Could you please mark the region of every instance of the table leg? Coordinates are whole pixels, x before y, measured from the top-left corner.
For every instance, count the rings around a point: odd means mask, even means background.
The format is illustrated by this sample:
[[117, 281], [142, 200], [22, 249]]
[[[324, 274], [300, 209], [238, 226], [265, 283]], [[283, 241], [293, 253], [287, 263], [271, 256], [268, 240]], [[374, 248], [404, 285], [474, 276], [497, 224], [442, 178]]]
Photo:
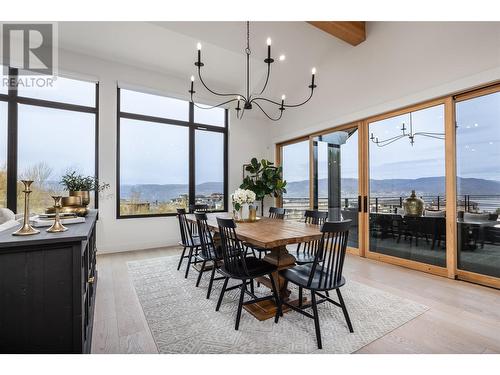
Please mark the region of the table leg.
[[[278, 267], [278, 271], [284, 269], [293, 267], [295, 264], [295, 257], [287, 252], [286, 246], [279, 246], [281, 247], [274, 248], [262, 259]], [[244, 306], [244, 308], [259, 320], [266, 320], [274, 317], [276, 312], [276, 304], [271, 300], [267, 300]], [[281, 299], [288, 301], [291, 292], [288, 288], [288, 284], [286, 280], [279, 275], [278, 272], [274, 272], [272, 276], [278, 289], [278, 293]], [[271, 281], [267, 276], [256, 279], [262, 284], [271, 289]], [[283, 312], [287, 312], [288, 308], [284, 308]]]

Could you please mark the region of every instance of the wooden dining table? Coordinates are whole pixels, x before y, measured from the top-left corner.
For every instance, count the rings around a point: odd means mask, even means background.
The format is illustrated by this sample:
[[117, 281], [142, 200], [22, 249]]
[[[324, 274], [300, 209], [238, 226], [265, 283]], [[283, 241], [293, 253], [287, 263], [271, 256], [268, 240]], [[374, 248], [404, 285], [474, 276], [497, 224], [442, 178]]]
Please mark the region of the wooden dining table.
[[[278, 271], [284, 269], [294, 267], [296, 259], [293, 255], [289, 253], [286, 246], [321, 239], [320, 227], [317, 225], [264, 217], [254, 222], [236, 222], [236, 234], [240, 240], [262, 248], [269, 249], [269, 253], [264, 256], [263, 260], [277, 266]], [[276, 306], [273, 301], [268, 300], [243, 306], [243, 307], [259, 320], [265, 320], [275, 316]], [[274, 272], [272, 276], [279, 290], [278, 291], [281, 299], [287, 301], [291, 304], [298, 304], [298, 300], [290, 300], [290, 296], [291, 292], [288, 288], [287, 281], [278, 274], [278, 272]], [[211, 213], [207, 214], [207, 225], [216, 233], [220, 232], [219, 231], [216, 217], [227, 218], [232, 218], [232, 214], [225, 212], [219, 213]], [[271, 289], [271, 283], [270, 279], [266, 277], [255, 279], [270, 289]], [[196, 222], [194, 214], [189, 214], [185, 217], [192, 223]]]

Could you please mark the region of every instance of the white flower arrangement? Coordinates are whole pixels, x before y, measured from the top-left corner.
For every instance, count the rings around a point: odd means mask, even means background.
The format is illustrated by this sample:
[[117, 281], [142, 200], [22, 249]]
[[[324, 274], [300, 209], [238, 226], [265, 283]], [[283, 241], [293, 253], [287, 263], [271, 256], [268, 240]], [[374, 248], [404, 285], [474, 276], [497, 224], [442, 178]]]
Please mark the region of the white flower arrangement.
[[232, 199], [233, 205], [235, 210], [240, 210], [241, 206], [244, 204], [249, 204], [254, 203], [256, 199], [256, 195], [253, 191], [249, 190], [241, 189], [240, 188], [235, 191], [231, 197]]

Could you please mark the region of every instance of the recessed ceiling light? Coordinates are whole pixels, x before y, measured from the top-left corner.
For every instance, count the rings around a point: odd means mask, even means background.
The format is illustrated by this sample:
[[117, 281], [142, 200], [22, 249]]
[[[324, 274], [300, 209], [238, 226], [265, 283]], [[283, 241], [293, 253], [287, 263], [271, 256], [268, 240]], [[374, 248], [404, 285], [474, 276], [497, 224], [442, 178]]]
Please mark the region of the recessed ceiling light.
[[480, 124], [476, 123], [475, 122], [474, 127], [478, 127], [479, 125]]

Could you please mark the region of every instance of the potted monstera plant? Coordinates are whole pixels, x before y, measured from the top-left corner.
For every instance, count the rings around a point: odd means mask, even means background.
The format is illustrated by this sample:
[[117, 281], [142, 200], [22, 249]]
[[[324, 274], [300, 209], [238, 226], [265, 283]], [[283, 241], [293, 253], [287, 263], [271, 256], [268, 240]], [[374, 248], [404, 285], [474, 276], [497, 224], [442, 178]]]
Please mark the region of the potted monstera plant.
[[110, 184], [104, 183], [100, 184], [98, 179], [93, 176], [86, 176], [79, 174], [75, 171], [70, 171], [65, 174], [62, 178], [60, 184], [64, 186], [65, 190], [69, 191], [69, 196], [77, 196], [81, 197], [81, 201], [82, 205], [86, 207], [90, 202], [90, 191], [94, 191], [99, 192], [109, 188]]
[[247, 189], [254, 192], [257, 200], [261, 201], [261, 215], [263, 214], [264, 206], [264, 198], [267, 196], [271, 196], [277, 198], [286, 193], [286, 182], [282, 178], [282, 166], [275, 166], [273, 162], [263, 159], [259, 162], [257, 158], [252, 158], [249, 164], [245, 166], [245, 171], [249, 174], [243, 178], [243, 182], [240, 186], [241, 189]]

